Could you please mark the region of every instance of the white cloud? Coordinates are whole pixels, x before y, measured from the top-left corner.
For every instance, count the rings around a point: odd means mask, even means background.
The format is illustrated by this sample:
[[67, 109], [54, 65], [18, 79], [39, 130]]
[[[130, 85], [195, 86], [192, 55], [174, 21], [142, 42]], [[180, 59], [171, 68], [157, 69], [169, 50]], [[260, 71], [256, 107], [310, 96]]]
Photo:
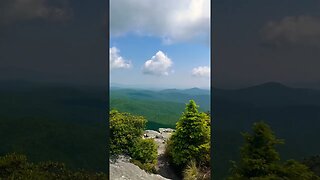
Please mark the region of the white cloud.
[[200, 41], [209, 44], [210, 28], [210, 0], [174, 0], [176, 1], [168, 0], [110, 0], [110, 30], [112, 35], [117, 36], [129, 33], [135, 33], [140, 35], [155, 36], [162, 38], [163, 42], [169, 44], [184, 41]]
[[48, 0], [2, 0], [2, 8], [0, 9], [2, 12], [2, 17], [0, 17], [0, 20], [4, 21], [7, 23], [19, 20], [45, 19], [59, 21], [63, 21], [67, 20], [71, 17], [72, 11], [68, 6], [69, 0], [57, 0], [54, 5], [50, 4]]
[[283, 18], [279, 21], [272, 21], [266, 24], [262, 30], [264, 41], [271, 44], [275, 45], [288, 44], [296, 44], [313, 45], [320, 46], [320, 18], [316, 17], [308, 16], [301, 16], [297, 16], [295, 17], [291, 16]]
[[109, 54], [110, 68], [113, 69], [124, 69], [129, 68], [131, 67], [131, 63], [123, 58], [119, 53], [120, 53], [120, 49], [119, 51], [116, 47], [113, 47], [109, 49]]
[[169, 75], [170, 71], [172, 72], [170, 69], [173, 63], [169, 57], [165, 55], [162, 51], [158, 51], [155, 56], [154, 56], [149, 60], [146, 61], [143, 67], [143, 73], [146, 74], [161, 76], [162, 75]]
[[198, 66], [200, 67], [193, 68], [192, 73], [193, 76], [198, 77], [210, 77], [210, 67], [206, 66]]

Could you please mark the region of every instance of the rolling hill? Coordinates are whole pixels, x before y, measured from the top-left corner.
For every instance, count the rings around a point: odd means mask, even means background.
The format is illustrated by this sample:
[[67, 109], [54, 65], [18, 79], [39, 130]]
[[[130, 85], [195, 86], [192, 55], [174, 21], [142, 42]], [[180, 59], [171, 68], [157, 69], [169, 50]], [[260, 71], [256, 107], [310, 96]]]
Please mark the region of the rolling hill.
[[106, 158], [106, 138], [107, 134], [105, 126], [107, 109], [106, 90], [100, 87], [68, 86], [70, 85], [37, 83], [21, 81], [1, 81], [0, 86], [0, 154], [2, 155], [13, 152], [25, 154], [33, 161], [37, 162], [42, 161], [51, 161], [64, 162], [68, 167], [77, 168], [82, 168], [94, 171], [106, 171], [106, 167], [105, 162]]
[[285, 145], [280, 146], [279, 149], [282, 156], [287, 159], [292, 158], [299, 160], [308, 156], [320, 153], [320, 143], [318, 143], [318, 137], [320, 137], [319, 126], [320, 128], [320, 91], [316, 90], [299, 88], [293, 88], [277, 83], [267, 83], [246, 88], [233, 90], [214, 89], [213, 100], [213, 111], [215, 120], [213, 124], [213, 135], [216, 140], [213, 145], [215, 154], [213, 162], [217, 178], [221, 179], [226, 176], [231, 165], [230, 160], [237, 160], [239, 157], [239, 148], [243, 141], [240, 132], [248, 131], [254, 122], [262, 120], [269, 124], [276, 133], [277, 137], [285, 139]]
[[195, 88], [191, 89], [177, 90], [179, 89], [167, 89], [158, 91], [150, 90], [132, 89], [116, 88], [112, 88], [110, 92], [110, 106], [112, 109], [116, 109], [120, 111], [127, 112], [138, 115], [142, 115], [146, 117], [148, 121], [147, 126], [148, 129], [157, 129], [160, 127], [169, 127], [174, 128], [176, 123], [184, 110], [186, 104], [190, 99], [194, 99], [199, 106], [202, 111], [210, 111], [210, 94], [209, 90], [204, 90]]

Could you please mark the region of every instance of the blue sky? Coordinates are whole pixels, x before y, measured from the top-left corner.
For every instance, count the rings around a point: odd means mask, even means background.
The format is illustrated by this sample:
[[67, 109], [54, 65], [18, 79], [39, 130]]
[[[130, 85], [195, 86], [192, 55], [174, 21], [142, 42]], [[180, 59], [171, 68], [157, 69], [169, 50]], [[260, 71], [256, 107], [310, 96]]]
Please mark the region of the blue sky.
[[[130, 85], [153, 88], [189, 88], [196, 87], [209, 89], [210, 85], [210, 5], [208, 0], [178, 0], [175, 5], [167, 6], [173, 2], [166, 0], [162, 1], [158, 0], [153, 1], [147, 0], [113, 0], [109, 3], [111, 8], [110, 24], [110, 79], [111, 83]], [[157, 14], [164, 11], [161, 16]]]

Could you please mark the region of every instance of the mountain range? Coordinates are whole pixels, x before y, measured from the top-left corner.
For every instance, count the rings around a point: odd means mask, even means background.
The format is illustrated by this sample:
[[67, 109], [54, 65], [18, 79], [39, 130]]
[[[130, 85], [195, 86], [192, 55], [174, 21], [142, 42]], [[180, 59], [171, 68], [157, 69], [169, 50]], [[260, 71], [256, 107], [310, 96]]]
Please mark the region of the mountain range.
[[[230, 160], [237, 160], [239, 156], [239, 148], [243, 142], [240, 132], [249, 131], [253, 123], [259, 121], [264, 121], [272, 127], [277, 137], [285, 139], [285, 145], [278, 147], [283, 159], [293, 158], [298, 160], [311, 155], [320, 154], [320, 144], [317, 139], [320, 135], [320, 91], [315, 89], [295, 88], [272, 82], [246, 88], [229, 90], [225, 89], [213, 88], [213, 94], [208, 90], [196, 88], [186, 89], [137, 89], [130, 87], [110, 87], [110, 108], [117, 109], [121, 111], [144, 116], [148, 121], [147, 129], [156, 129], [160, 127], [174, 127], [184, 110], [186, 103], [193, 98], [203, 112], [212, 111], [212, 134], [214, 138], [213, 149], [213, 166], [216, 178], [221, 179], [226, 176], [231, 165]], [[94, 170], [104, 170], [106, 155], [105, 149], [107, 136], [106, 121], [108, 110], [107, 88], [101, 87], [76, 86], [72, 85], [18, 81], [0, 81], [0, 130], [1, 140], [0, 155], [15, 151], [28, 155], [32, 161], [44, 161], [48, 160], [65, 162], [69, 166], [76, 168], [82, 168]], [[212, 108], [209, 100], [212, 96]]]
[[111, 88], [110, 93], [110, 105], [111, 109], [116, 109], [123, 112], [128, 112], [137, 115], [141, 115], [145, 117], [148, 121], [147, 128], [156, 130], [161, 127], [169, 127], [174, 128], [176, 123], [179, 119], [183, 112], [185, 108], [186, 103], [193, 98], [199, 106], [200, 110], [205, 112], [210, 111], [210, 92], [211, 91], [197, 88], [185, 89], [174, 89], [152, 90], [139, 89], [121, 88]]
[[217, 178], [225, 178], [231, 166], [230, 160], [237, 160], [239, 157], [239, 148], [243, 142], [240, 132], [249, 131], [253, 123], [259, 121], [263, 121], [270, 125], [278, 138], [285, 139], [285, 145], [279, 146], [280, 155], [286, 159], [293, 158], [299, 160], [312, 155], [320, 154], [320, 144], [318, 142], [320, 123], [320, 90], [301, 88], [294, 88], [277, 83], [272, 82], [246, 88], [232, 90], [218, 89], [213, 89], [213, 105], [212, 109], [214, 122], [212, 127], [215, 140], [213, 145], [216, 156], [213, 156], [214, 167]]

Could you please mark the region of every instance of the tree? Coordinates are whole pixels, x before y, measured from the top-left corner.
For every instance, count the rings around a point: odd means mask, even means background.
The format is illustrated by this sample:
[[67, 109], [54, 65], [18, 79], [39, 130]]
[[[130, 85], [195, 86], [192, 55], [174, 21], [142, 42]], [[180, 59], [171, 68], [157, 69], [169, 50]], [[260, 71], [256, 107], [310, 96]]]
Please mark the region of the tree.
[[147, 122], [145, 118], [141, 116], [134, 116], [129, 113], [121, 113], [116, 110], [112, 110], [109, 115], [110, 123], [110, 154], [113, 155], [117, 155], [121, 154], [130, 155], [135, 143], [140, 139], [143, 134], [143, 132]]
[[176, 124], [176, 131], [172, 135], [167, 145], [167, 152], [173, 163], [175, 165], [184, 169], [188, 163], [193, 159], [196, 163], [200, 165], [204, 165], [205, 164], [209, 166], [210, 158], [210, 127], [208, 124], [210, 117], [205, 113], [198, 113], [198, 107], [194, 101], [190, 100], [185, 109], [180, 119]]
[[252, 134], [247, 133], [243, 133], [244, 138], [245, 142], [241, 150], [241, 158], [238, 164], [234, 163], [234, 167], [232, 169], [232, 175], [227, 179], [232, 180], [244, 180], [248, 179], [267, 180], [294, 179], [305, 180], [318, 179], [305, 165], [293, 160], [289, 160], [284, 163], [281, 163], [279, 154], [274, 147], [278, 144], [283, 144], [283, 140], [277, 139], [272, 131], [268, 125], [263, 122], [259, 122], [253, 124], [253, 130]]
[[155, 172], [155, 167], [157, 163], [157, 146], [153, 139], [143, 139], [142, 137], [147, 121], [144, 117], [140, 116], [135, 116], [128, 113], [121, 113], [113, 109], [110, 113], [110, 154], [114, 156], [121, 155], [129, 155], [132, 159], [132, 163], [136, 164], [141, 168], [149, 172]]

